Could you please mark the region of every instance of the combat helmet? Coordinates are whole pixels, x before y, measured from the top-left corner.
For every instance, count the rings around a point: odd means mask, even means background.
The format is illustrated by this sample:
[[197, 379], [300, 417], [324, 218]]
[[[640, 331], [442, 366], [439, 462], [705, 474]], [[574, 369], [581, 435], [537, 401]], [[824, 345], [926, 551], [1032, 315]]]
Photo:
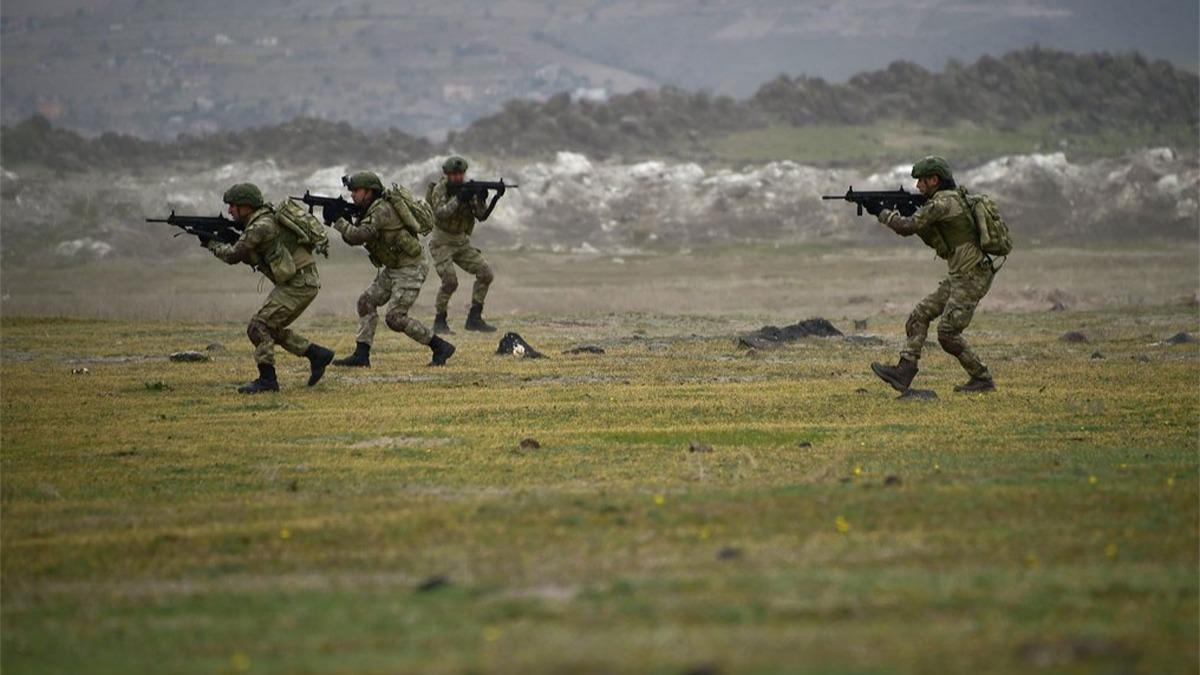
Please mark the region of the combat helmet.
[[468, 168], [468, 164], [466, 159], [460, 156], [455, 155], [446, 159], [442, 166], [443, 173], [447, 174], [452, 173], [461, 173], [466, 172]]
[[344, 179], [344, 183], [348, 189], [352, 190], [361, 189], [375, 190], [381, 194], [384, 190], [382, 182], [378, 175], [373, 172], [367, 171], [361, 171], [355, 173]]
[[943, 180], [953, 180], [953, 174], [947, 161], [943, 158], [939, 156], [928, 156], [914, 164], [912, 168], [911, 174], [913, 178], [920, 178], [932, 175], [936, 175]]
[[232, 205], [240, 205], [249, 206], [256, 209], [261, 208], [264, 204], [264, 200], [260, 190], [254, 183], [239, 183], [230, 187], [223, 195], [223, 202]]

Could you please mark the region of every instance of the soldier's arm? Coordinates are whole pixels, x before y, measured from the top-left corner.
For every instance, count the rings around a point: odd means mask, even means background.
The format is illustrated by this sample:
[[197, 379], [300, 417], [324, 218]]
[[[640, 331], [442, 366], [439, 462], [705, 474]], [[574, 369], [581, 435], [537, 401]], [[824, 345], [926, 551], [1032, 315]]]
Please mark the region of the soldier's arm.
[[353, 246], [361, 245], [375, 240], [378, 236], [378, 230], [375, 223], [373, 214], [369, 213], [361, 218], [358, 225], [354, 225], [344, 218], [340, 218], [331, 226], [340, 233], [344, 242]]
[[274, 232], [268, 223], [260, 222], [247, 228], [234, 245], [221, 243], [211, 239], [205, 246], [213, 252], [216, 257], [229, 264], [250, 263], [254, 253], [259, 247], [273, 236]]
[[932, 223], [945, 216], [947, 212], [947, 206], [941, 201], [931, 199], [924, 204], [910, 217], [902, 216], [899, 212], [892, 210], [883, 210], [878, 217], [880, 222], [901, 236], [910, 236], [919, 233]]

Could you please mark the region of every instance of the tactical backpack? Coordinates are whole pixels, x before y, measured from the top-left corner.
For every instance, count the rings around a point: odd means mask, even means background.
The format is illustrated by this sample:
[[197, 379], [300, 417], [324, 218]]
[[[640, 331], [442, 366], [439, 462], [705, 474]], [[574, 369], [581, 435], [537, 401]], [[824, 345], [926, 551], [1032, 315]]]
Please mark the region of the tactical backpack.
[[434, 224], [434, 217], [433, 210], [427, 202], [417, 198], [406, 188], [393, 182], [392, 187], [386, 190], [383, 195], [396, 211], [404, 224], [415, 236], [428, 234], [433, 228]]
[[1013, 248], [1009, 228], [1000, 213], [996, 203], [989, 195], [968, 193], [964, 188], [961, 193], [965, 200], [978, 230], [980, 249], [987, 254], [997, 256], [1008, 256]]
[[276, 207], [275, 212], [278, 222], [296, 235], [298, 240], [298, 244], [310, 251], [328, 257], [328, 239], [325, 228], [319, 219], [309, 212], [301, 203], [290, 198], [283, 201]]

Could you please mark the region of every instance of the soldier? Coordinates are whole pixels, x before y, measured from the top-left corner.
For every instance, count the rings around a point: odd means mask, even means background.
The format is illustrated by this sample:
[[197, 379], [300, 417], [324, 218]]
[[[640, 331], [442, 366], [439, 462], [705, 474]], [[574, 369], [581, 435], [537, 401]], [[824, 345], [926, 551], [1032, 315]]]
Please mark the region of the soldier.
[[970, 377], [969, 381], [954, 388], [958, 392], [993, 392], [995, 384], [988, 370], [968, 346], [962, 334], [969, 324], [978, 304], [990, 288], [994, 274], [992, 259], [979, 248], [977, 227], [965, 199], [958, 190], [948, 163], [941, 157], [929, 156], [913, 165], [911, 174], [917, 181], [917, 189], [929, 199], [909, 218], [891, 210], [870, 209], [880, 222], [902, 236], [917, 235], [949, 264], [949, 276], [941, 282], [936, 291], [918, 303], [906, 322], [907, 343], [896, 366], [872, 363], [872, 371], [898, 391], [906, 392], [918, 371], [918, 361], [932, 320], [941, 316], [937, 329], [938, 342], [946, 352], [956, 357]]
[[369, 355], [379, 317], [377, 311], [378, 306], [387, 305], [385, 320], [388, 327], [397, 332], [403, 333], [432, 351], [430, 366], [442, 366], [455, 351], [455, 347], [434, 334], [408, 313], [417, 298], [428, 271], [417, 231], [406, 225], [397, 211], [383, 195], [384, 187], [379, 177], [373, 172], [358, 172], [349, 177], [346, 183], [360, 215], [354, 225], [342, 217], [332, 224], [348, 245], [363, 245], [369, 253], [371, 261], [379, 270], [374, 281], [358, 298], [357, 311], [360, 318], [355, 351], [351, 356], [333, 362], [336, 366], [370, 367]]
[[273, 281], [274, 287], [263, 306], [249, 322], [247, 334], [254, 347], [259, 378], [238, 388], [239, 392], [248, 394], [279, 390], [274, 364], [274, 345], [278, 342], [286, 351], [310, 360], [311, 373], [307, 383], [310, 387], [318, 383], [335, 352], [309, 341], [287, 327], [301, 315], [318, 294], [320, 282], [313, 254], [299, 243], [295, 233], [278, 223], [273, 209], [265, 203], [258, 187], [250, 183], [239, 183], [229, 188], [222, 196], [231, 217], [246, 227], [233, 246], [210, 240], [205, 245], [220, 259], [229, 264], [247, 263]]
[[[447, 322], [448, 302], [458, 286], [455, 264], [475, 276], [471, 306], [464, 326], [467, 331], [495, 332], [495, 327], [485, 322], [482, 316], [484, 301], [493, 278], [493, 272], [480, 250], [470, 245], [470, 239], [476, 220], [485, 220], [490, 212], [484, 201], [484, 195], [476, 193], [472, 198], [450, 196], [447, 184], [463, 183], [468, 166], [466, 160], [458, 156], [452, 156], [443, 163], [444, 178], [429, 188], [428, 201], [435, 214], [435, 227], [430, 240], [429, 249], [441, 282], [436, 301], [435, 333], [452, 333]], [[504, 193], [502, 188], [493, 199], [493, 204]]]

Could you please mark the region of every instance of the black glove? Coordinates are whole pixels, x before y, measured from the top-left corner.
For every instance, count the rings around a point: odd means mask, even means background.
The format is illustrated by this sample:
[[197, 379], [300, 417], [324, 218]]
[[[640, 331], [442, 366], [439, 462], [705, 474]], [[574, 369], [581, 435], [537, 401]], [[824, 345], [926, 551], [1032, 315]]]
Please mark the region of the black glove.
[[872, 216], [878, 217], [883, 209], [882, 203], [875, 201], [868, 201], [863, 205], [865, 211]]

